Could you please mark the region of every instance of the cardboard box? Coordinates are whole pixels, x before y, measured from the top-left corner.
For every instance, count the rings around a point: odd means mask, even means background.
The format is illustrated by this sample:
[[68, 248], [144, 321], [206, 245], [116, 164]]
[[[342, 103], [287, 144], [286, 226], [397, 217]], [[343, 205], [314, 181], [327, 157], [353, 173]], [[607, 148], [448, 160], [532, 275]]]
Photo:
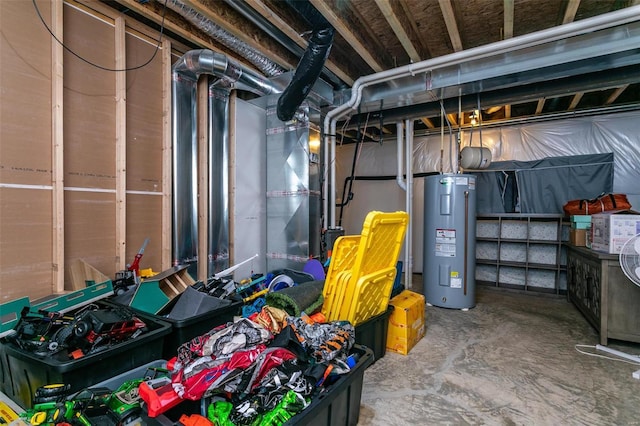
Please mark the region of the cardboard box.
[[570, 232], [570, 238], [569, 240], [572, 245], [577, 246], [586, 246], [587, 230], [585, 229], [571, 229]]
[[592, 215], [591, 242], [591, 248], [594, 250], [612, 254], [619, 254], [623, 245], [632, 237], [640, 233], [640, 215], [635, 212], [623, 211], [621, 212], [608, 212]]
[[425, 334], [426, 330], [425, 321], [425, 299], [423, 295], [407, 290], [405, 290], [390, 300], [389, 305], [393, 306], [393, 310], [389, 318], [389, 322], [386, 346], [387, 350], [399, 353], [406, 355]]

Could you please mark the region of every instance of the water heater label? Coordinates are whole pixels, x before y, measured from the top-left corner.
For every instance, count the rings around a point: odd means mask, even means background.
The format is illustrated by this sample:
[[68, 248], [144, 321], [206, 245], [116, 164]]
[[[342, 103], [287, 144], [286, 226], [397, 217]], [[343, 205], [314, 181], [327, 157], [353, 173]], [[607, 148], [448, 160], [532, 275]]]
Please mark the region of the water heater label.
[[440, 244], [436, 243], [435, 246], [435, 254], [436, 256], [445, 257], [455, 257], [456, 253], [456, 249], [455, 244]]
[[456, 185], [462, 185], [467, 186], [468, 184], [468, 178], [464, 177], [456, 177]]
[[462, 288], [462, 279], [460, 278], [451, 278], [451, 282], [450, 287], [453, 288]]
[[440, 183], [444, 185], [450, 185], [454, 183], [454, 178], [452, 177], [445, 177], [440, 180]]
[[436, 243], [453, 244], [455, 244], [456, 240], [456, 230], [454, 229], [436, 229]]

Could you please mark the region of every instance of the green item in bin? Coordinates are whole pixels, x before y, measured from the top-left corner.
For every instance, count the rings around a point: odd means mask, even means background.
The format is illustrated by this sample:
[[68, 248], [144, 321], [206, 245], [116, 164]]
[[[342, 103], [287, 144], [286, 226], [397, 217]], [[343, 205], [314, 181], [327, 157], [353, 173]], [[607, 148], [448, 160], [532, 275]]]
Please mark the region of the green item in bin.
[[310, 315], [319, 310], [323, 303], [324, 299], [322, 295], [322, 291], [324, 286], [324, 280], [319, 281], [312, 281], [303, 283], [296, 286], [282, 289], [274, 292], [270, 292], [266, 294], [266, 304], [286, 311], [290, 315], [298, 317], [304, 312]]
[[225, 401], [216, 401], [209, 405], [207, 409], [207, 418], [214, 424], [218, 426], [235, 426], [229, 419], [229, 417], [233, 408], [233, 404], [229, 402]]

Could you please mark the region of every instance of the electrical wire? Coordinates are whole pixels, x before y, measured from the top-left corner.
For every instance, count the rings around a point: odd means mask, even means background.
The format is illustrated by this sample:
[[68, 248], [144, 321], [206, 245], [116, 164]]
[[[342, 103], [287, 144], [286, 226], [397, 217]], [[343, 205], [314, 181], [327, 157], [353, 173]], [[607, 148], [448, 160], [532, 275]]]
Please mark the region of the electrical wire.
[[51, 29], [46, 23], [37, 5], [36, 0], [32, 0], [32, 3], [37, 14], [41, 22], [52, 38], [71, 54], [84, 62], [94, 67], [105, 71], [114, 72], [124, 72], [136, 70], [145, 67], [153, 61], [159, 50], [162, 41], [164, 29], [165, 17], [167, 6], [167, 0], [164, 1], [159, 39], [153, 54], [149, 60], [142, 64], [137, 66], [120, 69], [115, 69], [101, 66], [84, 58], [72, 50], [61, 41], [56, 36]]
[[638, 366], [640, 363], [640, 357], [637, 363], [629, 360], [622, 359], [599, 354], [585, 351], [579, 348], [585, 348], [596, 349], [596, 346], [590, 345], [576, 344], [575, 347], [576, 351], [582, 354], [595, 357], [616, 361], [622, 362]]

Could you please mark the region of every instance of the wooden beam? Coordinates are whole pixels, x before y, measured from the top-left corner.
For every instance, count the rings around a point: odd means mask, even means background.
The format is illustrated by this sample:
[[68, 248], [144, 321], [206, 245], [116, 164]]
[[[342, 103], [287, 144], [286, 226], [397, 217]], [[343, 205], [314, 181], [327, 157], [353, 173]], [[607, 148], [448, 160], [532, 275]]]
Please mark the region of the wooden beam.
[[514, 0], [504, 0], [504, 20], [503, 39], [508, 39], [513, 37], [514, 13]]
[[396, 6], [398, 2], [403, 11], [409, 25], [412, 31], [416, 38], [411, 40], [416, 48], [417, 46], [418, 52], [423, 60], [431, 58], [433, 56], [427, 46], [424, 42], [417, 25], [416, 21], [413, 17], [412, 8], [414, 4], [406, 1], [393, 1], [392, 5]]
[[433, 122], [430, 118], [424, 117], [420, 118], [420, 119], [424, 125], [431, 129], [434, 129], [435, 127], [434, 123]]
[[380, 72], [386, 68], [379, 59], [375, 58], [366, 46], [352, 30], [335, 12], [336, 9], [324, 0], [310, 0], [311, 3], [351, 46], [365, 61], [375, 72]]
[[261, 33], [251, 29], [253, 26], [249, 21], [234, 10], [226, 6], [225, 2], [217, 2], [214, 7], [207, 5], [201, 0], [181, 0], [186, 6], [194, 10], [204, 17], [209, 20], [253, 49], [257, 52], [263, 52], [271, 60], [287, 69], [294, 69], [297, 65], [297, 61], [292, 61], [293, 54], [289, 55], [289, 51], [283, 52], [286, 49], [271, 39], [263, 37]]
[[490, 115], [495, 113], [502, 109], [504, 107], [500, 105], [501, 106], [493, 106], [486, 109], [486, 113]]
[[569, 23], [574, 21], [575, 17], [576, 14], [580, 4], [580, 0], [569, 0], [567, 6], [562, 23], [565, 24]]
[[[52, 141], [52, 261], [52, 275], [51, 280], [53, 293], [62, 293], [64, 289], [65, 273], [64, 254], [64, 157], [63, 106], [64, 83], [63, 76], [63, 59], [64, 55], [63, 46], [52, 38], [51, 43], [52, 66], [51, 73]], [[63, 41], [63, 2], [53, 1], [51, 5], [51, 30], [58, 40]]]
[[389, 0], [375, 0], [377, 5], [403, 47], [413, 62], [418, 62], [422, 59], [411, 39], [409, 32], [411, 28], [406, 19], [402, 19], [404, 13], [400, 8], [400, 2], [394, 1], [393, 3]]
[[[115, 119], [115, 146], [116, 156], [115, 165], [116, 169], [115, 174], [116, 191], [115, 196], [116, 206], [115, 219], [115, 237], [116, 243], [115, 270], [126, 270], [126, 145], [126, 72], [115, 72], [115, 106], [116, 110]], [[115, 69], [122, 70], [126, 68], [126, 38], [124, 18], [120, 16], [115, 19]]]
[[[230, 53], [230, 49], [222, 49], [219, 43], [215, 43], [209, 38], [203, 38], [193, 32], [174, 22], [169, 19], [165, 19], [164, 24], [165, 28], [188, 41], [207, 49], [224, 54]], [[158, 12], [154, 8], [155, 2], [150, 2], [143, 4], [136, 0], [116, 0], [121, 4], [159, 25], [162, 23], [162, 4], [158, 2]], [[233, 57], [244, 65], [259, 72], [255, 66], [236, 54]]]
[[171, 230], [173, 225], [172, 224], [172, 140], [171, 106], [172, 76], [171, 66], [172, 64], [171, 44], [168, 40], [164, 39], [162, 43], [162, 64], [163, 70], [162, 79], [163, 83], [162, 88], [162, 109], [163, 113], [162, 146], [162, 208], [161, 219], [162, 223], [161, 246], [161, 267], [163, 271], [169, 269], [172, 265], [172, 247], [173, 243]]
[[456, 116], [458, 115], [451, 113], [449, 114], [447, 114], [448, 121], [454, 126], [457, 126], [457, 121]]
[[511, 106], [510, 104], [506, 104], [504, 107], [505, 111], [505, 119], [510, 119], [511, 117]]
[[537, 115], [542, 113], [544, 107], [545, 99], [546, 98], [540, 98], [538, 101], [535, 113]]
[[570, 104], [568, 108], [568, 110], [572, 110], [576, 108], [582, 98], [584, 94], [584, 92], [579, 92], [574, 95]]
[[629, 84], [626, 84], [622, 86], [617, 88], [608, 98], [605, 103], [605, 105], [609, 105], [613, 103], [622, 93], [622, 92], [628, 88]]
[[[304, 49], [308, 47], [308, 42], [286, 22], [275, 13], [260, 0], [243, 0], [246, 3], [267, 20], [273, 24], [292, 40], [299, 46]], [[355, 80], [340, 66], [328, 58], [325, 63], [326, 68], [328, 69], [349, 85], [353, 85]]]
[[451, 0], [439, 0], [439, 3], [445, 22], [454, 51], [457, 52], [463, 50], [462, 44], [456, 21], [455, 16], [451, 2]]

